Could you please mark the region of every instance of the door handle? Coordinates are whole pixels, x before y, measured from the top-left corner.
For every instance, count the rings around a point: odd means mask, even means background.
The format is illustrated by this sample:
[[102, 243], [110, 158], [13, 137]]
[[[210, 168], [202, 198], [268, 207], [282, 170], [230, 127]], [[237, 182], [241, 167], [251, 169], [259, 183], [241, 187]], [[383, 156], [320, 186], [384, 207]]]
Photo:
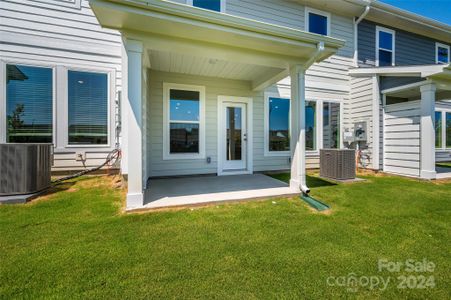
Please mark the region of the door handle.
[[248, 134], [244, 133], [244, 136], [243, 140], [246, 141], [247, 141], [247, 135]]

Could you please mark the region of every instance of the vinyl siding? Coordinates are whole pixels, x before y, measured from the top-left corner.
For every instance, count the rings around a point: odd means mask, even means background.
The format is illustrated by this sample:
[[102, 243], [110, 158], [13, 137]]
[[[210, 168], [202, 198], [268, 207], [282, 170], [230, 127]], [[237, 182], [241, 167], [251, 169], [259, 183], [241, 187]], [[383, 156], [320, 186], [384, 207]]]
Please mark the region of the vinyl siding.
[[380, 91], [384, 91], [383, 90], [401, 86], [418, 82], [426, 80], [426, 79], [418, 77], [411, 77], [385, 76], [381, 76], [380, 79]]
[[349, 115], [348, 120], [350, 128], [354, 128], [353, 124], [357, 122], [361, 122], [365, 121], [367, 124], [367, 137], [368, 141], [365, 143], [361, 142], [360, 146], [370, 157], [370, 167], [372, 163], [373, 130], [379, 126], [373, 124], [373, 84], [372, 77], [353, 77], [351, 80], [351, 87], [349, 105]]
[[[395, 65], [398, 66], [414, 65], [435, 64], [435, 43], [438, 42], [450, 45], [450, 42], [439, 41], [423, 36], [405, 31], [400, 29], [380, 25], [380, 26], [391, 29], [395, 31]], [[359, 66], [364, 67], [370, 67], [375, 65], [376, 41], [376, 27], [378, 24], [365, 20], [358, 24], [358, 58]]]
[[[1, 2], [0, 17], [0, 54], [1, 60], [21, 64], [41, 64], [55, 66], [59, 65], [90, 69], [95, 68], [111, 70], [115, 74], [114, 83], [114, 88], [116, 92], [121, 90], [121, 39], [118, 32], [101, 28], [89, 5], [88, 0], [81, 0], [79, 7], [76, 0], [72, 3], [57, 0], [51, 1], [10, 0]], [[70, 170], [96, 166], [103, 162], [107, 154], [115, 144], [114, 132], [110, 134], [114, 139], [110, 141], [111, 147], [93, 148], [59, 148], [55, 149], [54, 171]], [[116, 112], [115, 97], [111, 101], [111, 131], [115, 129]], [[86, 152], [86, 164], [75, 160], [75, 153], [78, 151]], [[56, 91], [56, 103], [62, 101], [60, 92]], [[59, 128], [63, 127], [56, 118], [53, 125]]]
[[[211, 77], [196, 76], [174, 73], [150, 71], [148, 79], [148, 95], [146, 115], [146, 135], [147, 161], [146, 170], [151, 177], [185, 175], [196, 174], [216, 174], [218, 160], [217, 151], [218, 136], [217, 103], [219, 95], [243, 97], [251, 97], [253, 101], [253, 169], [256, 172], [282, 170], [288, 170], [290, 165], [288, 156], [276, 157], [264, 157], [264, 93], [251, 91], [250, 82], [244, 81], [219, 79]], [[206, 92], [206, 114], [205, 118], [206, 134], [206, 157], [211, 157], [211, 163], [207, 163], [206, 159], [195, 159], [163, 160], [163, 82], [205, 86]], [[319, 164], [319, 156], [309, 153], [307, 157], [307, 168], [317, 168]], [[280, 95], [285, 97], [290, 90], [285, 90]], [[268, 91], [274, 92], [275, 88]]]
[[420, 177], [420, 101], [410, 101], [410, 102], [385, 106], [384, 127], [384, 171], [407, 176]]
[[[348, 71], [353, 65], [353, 40], [354, 30], [352, 18], [331, 13], [331, 36], [346, 41], [345, 45], [334, 55], [320, 63], [316, 63], [309, 68], [306, 73], [306, 98], [310, 100], [340, 100], [343, 106], [344, 126], [349, 118], [351, 109], [349, 104], [350, 78]], [[226, 13], [228, 14], [301, 30], [305, 30], [305, 6], [297, 2], [292, 1], [268, 0], [226, 0]], [[261, 100], [254, 98], [254, 139], [261, 136], [261, 141], [257, 141], [254, 145], [254, 171], [289, 169], [288, 157], [263, 157], [263, 151], [263, 94]], [[266, 90], [270, 92], [278, 92], [285, 97], [290, 97], [290, 78], [288, 77]], [[319, 168], [319, 153], [307, 153], [307, 168]], [[202, 168], [199, 172], [208, 170]]]

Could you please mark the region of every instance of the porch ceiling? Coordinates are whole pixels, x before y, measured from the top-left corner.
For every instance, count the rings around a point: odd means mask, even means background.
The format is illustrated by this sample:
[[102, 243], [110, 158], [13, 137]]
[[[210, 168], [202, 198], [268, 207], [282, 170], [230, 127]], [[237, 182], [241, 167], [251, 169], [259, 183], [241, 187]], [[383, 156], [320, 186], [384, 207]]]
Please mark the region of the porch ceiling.
[[193, 75], [239, 80], [251, 81], [255, 87], [266, 76], [271, 78], [281, 73], [286, 69], [249, 64], [235, 62], [206, 57], [199, 57], [191, 55], [171, 52], [165, 52], [152, 50], [148, 52], [151, 69], [159, 71], [169, 72]]
[[160, 52], [177, 53], [182, 56], [187, 54], [209, 60], [214, 59], [220, 61], [243, 64], [267, 67], [277, 69], [288, 69], [291, 65], [302, 64], [306, 62], [316, 54], [320, 43], [324, 44], [324, 50], [319, 53], [316, 61], [323, 60], [331, 55], [344, 45], [344, 41], [333, 38], [275, 25], [207, 10], [200, 9], [186, 5], [164, 1], [152, 0], [90, 0], [91, 7], [102, 26], [119, 30], [125, 38], [138, 40], [142, 41], [147, 50]]

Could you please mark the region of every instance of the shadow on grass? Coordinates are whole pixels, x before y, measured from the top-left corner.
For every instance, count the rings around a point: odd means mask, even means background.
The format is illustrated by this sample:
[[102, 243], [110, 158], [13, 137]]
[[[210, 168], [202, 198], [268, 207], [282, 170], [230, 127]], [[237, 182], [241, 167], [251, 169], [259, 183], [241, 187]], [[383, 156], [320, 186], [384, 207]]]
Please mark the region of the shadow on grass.
[[[308, 175], [306, 176], [307, 184], [310, 188], [314, 188], [331, 186], [335, 186], [337, 184], [320, 178], [315, 176]], [[269, 176], [284, 182], [289, 183], [290, 178], [290, 174], [288, 173], [277, 173], [273, 174], [266, 174]]]

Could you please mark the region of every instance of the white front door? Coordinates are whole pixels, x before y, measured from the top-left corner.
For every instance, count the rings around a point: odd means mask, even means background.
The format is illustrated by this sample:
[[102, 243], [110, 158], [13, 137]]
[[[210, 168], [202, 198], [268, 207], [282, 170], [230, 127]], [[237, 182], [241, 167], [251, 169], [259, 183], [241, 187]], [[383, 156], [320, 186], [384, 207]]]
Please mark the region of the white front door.
[[220, 112], [218, 123], [219, 129], [219, 161], [220, 169], [218, 173], [222, 175], [230, 174], [249, 173], [248, 156], [249, 139], [248, 130], [248, 102], [239, 102], [240, 98], [227, 97], [221, 101], [219, 106]]

